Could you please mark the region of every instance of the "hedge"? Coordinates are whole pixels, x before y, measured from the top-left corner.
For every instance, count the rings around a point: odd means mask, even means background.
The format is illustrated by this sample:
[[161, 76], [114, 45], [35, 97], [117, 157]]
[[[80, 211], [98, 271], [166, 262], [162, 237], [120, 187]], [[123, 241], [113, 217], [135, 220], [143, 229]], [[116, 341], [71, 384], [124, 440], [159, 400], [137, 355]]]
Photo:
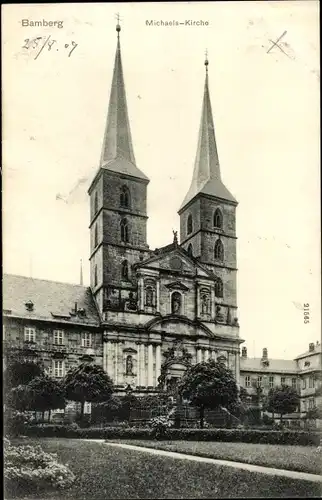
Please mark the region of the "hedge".
[[[317, 445], [320, 443], [321, 433], [317, 432], [297, 431], [291, 431], [287, 430], [283, 431], [246, 429], [191, 429], [187, 428], [177, 429], [172, 428], [167, 430], [166, 439], [179, 440], [235, 442], [275, 444], [296, 445]], [[24, 435], [32, 437], [46, 437], [69, 438], [92, 439], [153, 439], [153, 429], [148, 428], [126, 427], [122, 428], [118, 427], [94, 428], [77, 428], [67, 425], [59, 425], [46, 424], [42, 425], [27, 425], [24, 430]]]

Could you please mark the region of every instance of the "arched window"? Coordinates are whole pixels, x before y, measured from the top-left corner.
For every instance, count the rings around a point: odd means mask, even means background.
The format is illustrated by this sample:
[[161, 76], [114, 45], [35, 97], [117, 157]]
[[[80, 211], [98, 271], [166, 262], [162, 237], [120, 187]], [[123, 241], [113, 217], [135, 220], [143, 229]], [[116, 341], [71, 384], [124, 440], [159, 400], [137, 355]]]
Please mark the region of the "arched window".
[[94, 197], [94, 214], [96, 214], [98, 210], [98, 197], [97, 192], [95, 192]]
[[181, 294], [178, 292], [173, 292], [171, 298], [171, 310], [172, 314], [181, 314], [181, 310], [182, 300]]
[[151, 286], [147, 286], [145, 290], [145, 305], [151, 307], [154, 305], [154, 292], [152, 287]]
[[120, 198], [120, 206], [125, 208], [129, 208], [130, 206], [130, 193], [128, 188], [126, 187], [128, 186], [123, 186], [121, 187]]
[[124, 242], [128, 242], [129, 240], [129, 236], [128, 223], [126, 219], [124, 219], [126, 218], [122, 219], [120, 224], [121, 234], [121, 241]]
[[222, 298], [223, 296], [223, 283], [221, 279], [219, 278], [217, 278], [215, 284], [215, 296], [219, 298]]
[[224, 261], [224, 249], [223, 244], [221, 240], [217, 240], [215, 244], [214, 251], [214, 256], [216, 260]]
[[121, 275], [123, 279], [128, 279], [129, 272], [128, 269], [128, 262], [129, 261], [125, 260], [122, 262], [121, 269]]
[[189, 244], [187, 250], [188, 253], [190, 257], [193, 257], [193, 249], [192, 244]]
[[222, 229], [223, 225], [223, 216], [221, 210], [217, 208], [214, 214], [214, 227]]
[[95, 287], [98, 283], [98, 277], [97, 266], [95, 263], [94, 270], [94, 285]]
[[187, 235], [191, 234], [193, 230], [193, 223], [192, 216], [193, 215], [189, 214], [187, 220]]
[[95, 225], [94, 230], [94, 246], [95, 248], [98, 244], [98, 229], [97, 225]]

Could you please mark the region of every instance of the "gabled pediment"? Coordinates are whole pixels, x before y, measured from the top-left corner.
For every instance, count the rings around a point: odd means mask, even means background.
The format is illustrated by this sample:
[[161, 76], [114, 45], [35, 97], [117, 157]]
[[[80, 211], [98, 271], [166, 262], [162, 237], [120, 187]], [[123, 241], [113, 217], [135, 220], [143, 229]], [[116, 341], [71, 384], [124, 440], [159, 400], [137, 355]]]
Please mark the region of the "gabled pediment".
[[136, 269], [152, 269], [164, 272], [170, 272], [168, 273], [187, 275], [207, 278], [211, 277], [211, 273], [197, 262], [189, 257], [185, 251], [178, 246], [174, 247], [169, 245], [169, 250], [164, 251], [160, 251], [160, 253], [156, 253], [147, 259], [135, 265]]
[[175, 290], [188, 291], [189, 289], [188, 287], [184, 285], [181, 281], [175, 281], [165, 285], [165, 287], [169, 289], [170, 290]]

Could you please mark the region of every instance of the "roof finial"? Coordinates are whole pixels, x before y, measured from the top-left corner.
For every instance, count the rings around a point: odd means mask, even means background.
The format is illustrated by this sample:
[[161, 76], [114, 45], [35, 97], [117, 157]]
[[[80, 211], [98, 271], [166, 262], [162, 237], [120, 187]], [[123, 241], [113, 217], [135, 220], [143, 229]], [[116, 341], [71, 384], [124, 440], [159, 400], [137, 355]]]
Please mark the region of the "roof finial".
[[206, 48], [205, 55], [205, 61], [204, 63], [206, 67], [206, 72], [208, 72], [208, 67], [209, 63], [208, 58], [208, 51]]
[[119, 13], [117, 13], [116, 16], [117, 23], [116, 28], [118, 38], [119, 40], [119, 34], [121, 30], [120, 21], [121, 20], [120, 17]]

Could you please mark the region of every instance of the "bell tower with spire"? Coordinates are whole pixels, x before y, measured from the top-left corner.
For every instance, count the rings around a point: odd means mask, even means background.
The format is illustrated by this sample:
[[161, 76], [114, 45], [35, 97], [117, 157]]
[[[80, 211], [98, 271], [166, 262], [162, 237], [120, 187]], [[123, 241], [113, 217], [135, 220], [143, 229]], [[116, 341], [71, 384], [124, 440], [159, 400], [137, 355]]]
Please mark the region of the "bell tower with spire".
[[221, 297], [223, 302], [230, 306], [237, 307], [236, 288], [236, 233], [235, 222], [237, 201], [223, 183], [221, 175], [214, 126], [209, 90], [208, 67], [209, 63], [206, 53], [205, 66], [205, 82], [198, 142], [192, 181], [189, 189], [179, 210], [180, 220], [180, 245], [191, 255], [213, 272], [218, 282], [216, 296]]
[[132, 265], [148, 254], [148, 249], [146, 237], [147, 215], [147, 185], [150, 181], [146, 176], [136, 165], [131, 135], [121, 57], [120, 36], [121, 28], [118, 21], [116, 28], [117, 34], [117, 43], [108, 112], [99, 167], [88, 191], [90, 198], [90, 265], [91, 287], [101, 313], [109, 308], [119, 309], [124, 302], [124, 298], [136, 288], [135, 276], [132, 272]]

